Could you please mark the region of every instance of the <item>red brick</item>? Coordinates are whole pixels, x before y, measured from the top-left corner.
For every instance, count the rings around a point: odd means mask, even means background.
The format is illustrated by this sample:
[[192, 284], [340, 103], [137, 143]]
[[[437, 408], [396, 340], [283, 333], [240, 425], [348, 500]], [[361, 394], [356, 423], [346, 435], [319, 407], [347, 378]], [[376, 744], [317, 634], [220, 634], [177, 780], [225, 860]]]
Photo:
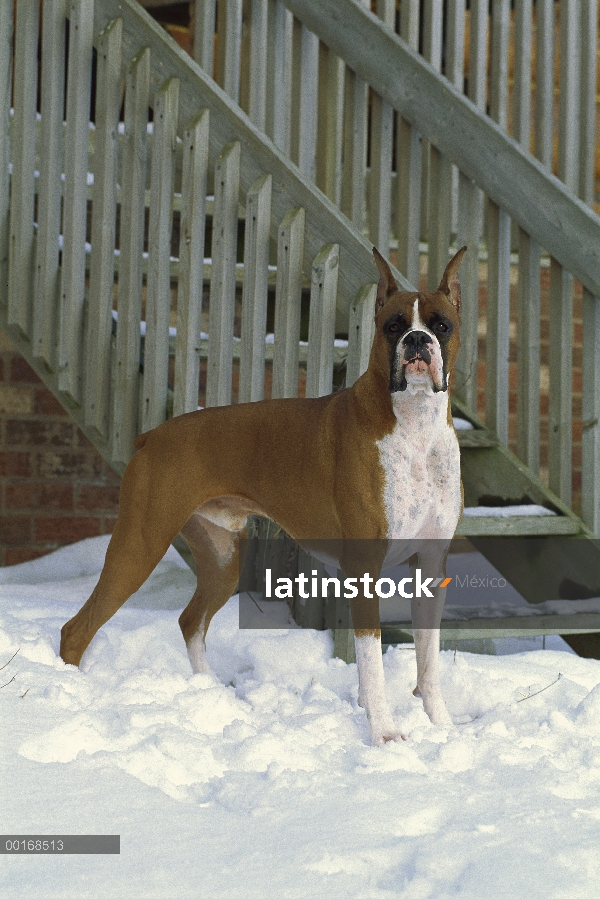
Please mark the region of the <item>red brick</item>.
[[13, 565], [32, 560], [40, 557], [52, 550], [45, 548], [21, 547], [23, 548], [7, 548], [4, 555], [4, 565]]
[[15, 484], [7, 483], [5, 487], [5, 508], [8, 510], [21, 510], [32, 509], [36, 508], [37, 488], [32, 482], [24, 482]]
[[44, 446], [71, 447], [75, 439], [75, 427], [74, 423], [67, 421], [54, 422], [50, 421], [19, 419], [7, 419], [6, 424], [6, 445], [23, 446]]
[[39, 502], [39, 510], [45, 510], [68, 511], [73, 511], [73, 484], [45, 484], [41, 487]]
[[29, 477], [31, 474], [31, 457], [30, 453], [24, 452], [0, 452], [0, 476], [7, 477]]
[[37, 476], [41, 478], [74, 478], [94, 480], [100, 476], [102, 471], [102, 460], [99, 454], [82, 451], [74, 452], [43, 452], [38, 454], [37, 461]]
[[11, 375], [10, 379], [12, 383], [41, 383], [40, 378], [21, 355], [15, 354], [11, 359]]
[[41, 388], [35, 391], [34, 404], [34, 410], [36, 414], [52, 416], [68, 416], [66, 411], [50, 391], [45, 388]]
[[80, 485], [77, 491], [75, 503], [76, 509], [84, 511], [93, 512], [107, 511], [112, 512], [117, 509], [119, 500], [119, 487], [115, 485], [100, 486], [94, 485]]
[[39, 516], [34, 521], [34, 528], [35, 542], [52, 542], [58, 544], [68, 544], [86, 538], [100, 535], [100, 521], [96, 518], [69, 516]]
[[4, 516], [0, 518], [0, 544], [11, 545], [17, 545], [30, 542], [31, 536], [31, 521], [29, 517], [17, 516]]

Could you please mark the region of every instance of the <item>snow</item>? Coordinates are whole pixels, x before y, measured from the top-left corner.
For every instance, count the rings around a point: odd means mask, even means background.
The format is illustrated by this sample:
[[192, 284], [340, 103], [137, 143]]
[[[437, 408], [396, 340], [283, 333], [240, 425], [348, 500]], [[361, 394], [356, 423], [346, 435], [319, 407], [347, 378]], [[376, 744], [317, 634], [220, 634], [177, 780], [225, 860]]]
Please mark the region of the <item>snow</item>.
[[502, 517], [506, 518], [518, 516], [555, 516], [556, 512], [543, 506], [536, 504], [516, 504], [518, 505], [500, 506], [489, 506], [467, 507], [463, 508], [463, 515], [470, 517]]
[[184, 897], [262, 899], [266, 896], [365, 899], [470, 897], [572, 899], [596, 896], [600, 864], [600, 662], [576, 657], [558, 637], [546, 643], [558, 648], [492, 657], [445, 650], [441, 658], [443, 689], [455, 727], [433, 727], [411, 692], [416, 680], [414, 650], [408, 645], [388, 649], [384, 658], [388, 694], [407, 741], [372, 749], [367, 743], [367, 723], [357, 703], [356, 667], [333, 658], [331, 633], [302, 630], [239, 630], [237, 596], [216, 615], [209, 633], [207, 656], [219, 680], [191, 673], [176, 618], [193, 591], [193, 577], [172, 549], [143, 588], [99, 633], [84, 656], [83, 671], [64, 664], [57, 654], [60, 627], [88, 596], [98, 576], [108, 538], [94, 538], [0, 572], [0, 672], [4, 727], [1, 731], [1, 831], [14, 834], [120, 833], [121, 856], [4, 857], [0, 875], [0, 894], [33, 899]]

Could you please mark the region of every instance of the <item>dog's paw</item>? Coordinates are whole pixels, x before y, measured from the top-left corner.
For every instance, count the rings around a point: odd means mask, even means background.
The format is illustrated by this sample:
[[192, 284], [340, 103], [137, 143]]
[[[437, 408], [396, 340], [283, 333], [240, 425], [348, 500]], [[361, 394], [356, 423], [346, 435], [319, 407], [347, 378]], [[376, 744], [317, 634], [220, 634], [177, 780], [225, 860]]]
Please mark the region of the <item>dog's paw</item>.
[[424, 709], [432, 724], [439, 726], [452, 726], [453, 722], [448, 712], [443, 698], [441, 696], [437, 697], [423, 697], [423, 703]]
[[401, 742], [406, 740], [405, 735], [400, 731], [390, 722], [389, 726], [377, 727], [370, 726], [370, 737], [372, 746], [380, 746], [388, 742]]

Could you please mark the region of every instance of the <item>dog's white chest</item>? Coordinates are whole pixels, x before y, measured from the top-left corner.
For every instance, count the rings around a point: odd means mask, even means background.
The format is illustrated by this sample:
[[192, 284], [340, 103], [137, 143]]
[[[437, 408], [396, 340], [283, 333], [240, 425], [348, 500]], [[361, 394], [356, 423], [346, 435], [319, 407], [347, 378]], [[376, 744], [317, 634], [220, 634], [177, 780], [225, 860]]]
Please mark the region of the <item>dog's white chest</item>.
[[418, 418], [407, 417], [399, 420], [393, 432], [378, 442], [380, 460], [384, 473], [384, 504], [388, 525], [388, 539], [413, 539], [418, 538], [447, 539], [454, 535], [460, 513], [461, 499], [459, 446], [453, 429], [444, 420], [433, 424], [429, 421], [420, 428]]

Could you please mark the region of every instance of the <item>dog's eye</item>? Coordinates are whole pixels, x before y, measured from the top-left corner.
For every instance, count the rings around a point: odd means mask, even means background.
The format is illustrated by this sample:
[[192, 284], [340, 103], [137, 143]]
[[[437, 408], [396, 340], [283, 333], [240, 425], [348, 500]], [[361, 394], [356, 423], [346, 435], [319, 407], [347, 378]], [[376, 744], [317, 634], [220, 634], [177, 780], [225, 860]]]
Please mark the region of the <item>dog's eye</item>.
[[392, 333], [396, 333], [400, 331], [401, 329], [399, 323], [395, 322], [392, 322], [388, 327], [388, 331]]
[[448, 333], [450, 330], [450, 326], [444, 322], [440, 321], [434, 325], [434, 330], [439, 333], [444, 334]]

